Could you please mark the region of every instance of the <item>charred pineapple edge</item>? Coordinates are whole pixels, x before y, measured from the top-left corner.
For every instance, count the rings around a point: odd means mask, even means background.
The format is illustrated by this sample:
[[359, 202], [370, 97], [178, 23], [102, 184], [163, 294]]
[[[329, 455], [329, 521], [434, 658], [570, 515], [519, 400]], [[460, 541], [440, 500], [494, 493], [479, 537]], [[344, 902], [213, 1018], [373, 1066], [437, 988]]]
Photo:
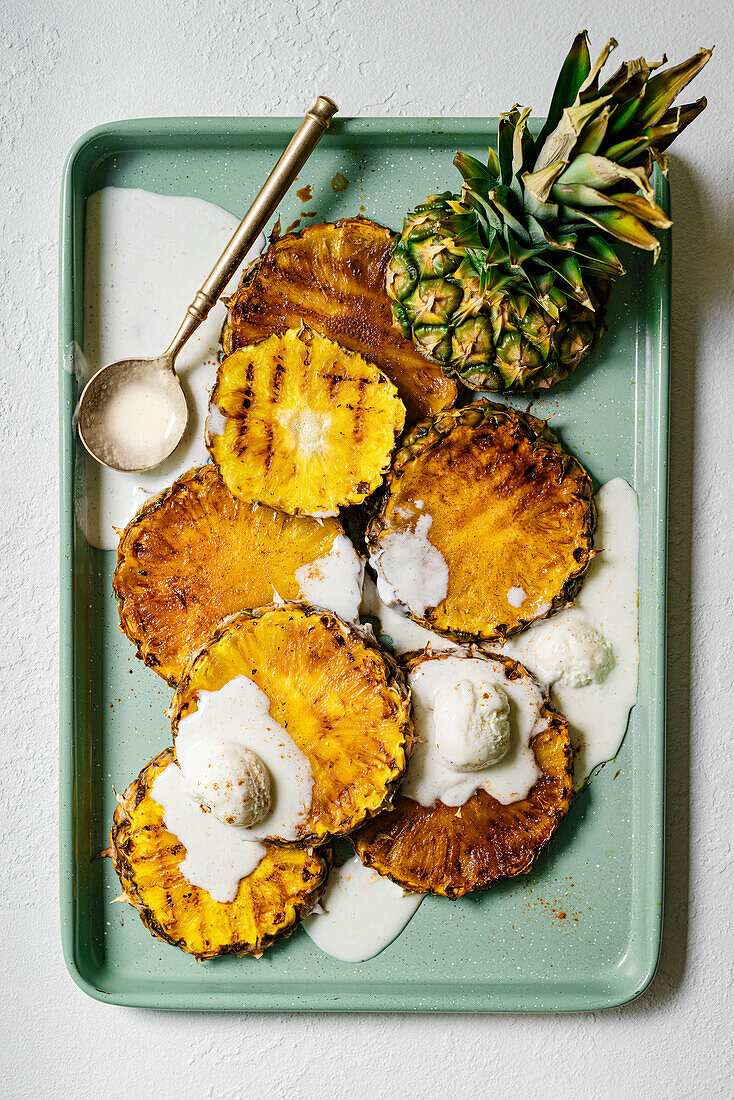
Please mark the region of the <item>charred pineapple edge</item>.
[[[478, 657], [501, 662], [505, 668], [505, 676], [514, 679], [519, 674], [531, 680], [542, 691], [543, 701], [538, 715], [548, 723], [530, 742], [535, 754], [535, 745], [538, 739], [551, 732], [555, 738], [560, 738], [565, 767], [555, 773], [548, 773], [535, 756], [542, 775], [523, 801], [531, 800], [538, 785], [549, 779], [565, 779], [560, 799], [551, 809], [539, 799], [546, 813], [552, 814], [553, 821], [543, 841], [522, 865], [509, 869], [463, 889], [450, 886], [438, 886], [429, 889], [395, 875], [388, 870], [386, 865], [372, 859], [367, 849], [369, 843], [358, 836], [352, 838], [355, 849], [362, 863], [410, 893], [420, 893], [457, 899], [468, 893], [487, 891], [497, 882], [529, 873], [535, 861], [544, 851], [552, 839], [561, 821], [567, 814], [574, 797], [572, 781], [574, 753], [570, 737], [568, 720], [554, 708], [547, 694], [526, 667], [512, 658], [469, 644], [465, 651], [467, 656]], [[415, 650], [403, 655], [401, 662], [407, 673], [425, 660], [442, 659], [457, 655], [453, 650], [435, 653], [428, 644], [423, 650]]]
[[151, 773], [157, 773], [163, 763], [174, 763], [174, 749], [169, 747], [156, 755], [143, 769], [140, 774], [118, 798], [110, 834], [110, 843], [113, 865], [124, 891], [124, 899], [136, 909], [143, 924], [154, 938], [176, 947], [202, 961], [230, 954], [238, 957], [258, 954], [273, 944], [290, 936], [317, 904], [324, 892], [333, 862], [333, 850], [328, 846], [321, 847], [313, 856], [321, 861], [322, 871], [311, 890], [300, 903], [295, 904], [294, 919], [277, 934], [264, 936], [255, 943], [237, 943], [210, 953], [193, 952], [182, 939], [177, 940], [167, 934], [158, 922], [153, 910], [145, 904], [137, 888], [134, 867], [123, 850], [132, 822], [132, 812], [145, 797], [151, 797]]
[[301, 602], [292, 601], [282, 605], [274, 604], [233, 613], [220, 621], [215, 632], [189, 663], [179, 683], [171, 705], [174, 752], [178, 725], [187, 704], [179, 705], [179, 697], [188, 690], [197, 663], [206, 657], [207, 650], [224, 636], [233, 624], [261, 618], [268, 613], [287, 607], [310, 616], [317, 616], [329, 630], [337, 629], [345, 640], [350, 638], [379, 655], [385, 669], [385, 688], [395, 698], [399, 711], [398, 723], [404, 736], [401, 748], [402, 760], [397, 755], [391, 777], [385, 785], [385, 796], [379, 807], [366, 809], [339, 832], [312, 833], [306, 834], [293, 841], [285, 842], [276, 838], [269, 838], [264, 842], [278, 846], [309, 848], [328, 844], [336, 836], [347, 836], [365, 822], [392, 807], [394, 797], [402, 782], [414, 744], [414, 734], [410, 694], [402, 668], [388, 651], [383, 649], [370, 633], [346, 624], [333, 613]]
[[597, 514], [591, 478], [579, 460], [564, 450], [557, 436], [548, 429], [546, 421], [504, 405], [481, 399], [463, 406], [447, 410], [435, 417], [419, 423], [405, 434], [383, 484], [371, 498], [369, 504], [371, 518], [367, 524], [365, 539], [370, 553], [379, 549], [378, 538], [388, 526], [383, 520], [383, 512], [391, 495], [393, 486], [402, 476], [404, 469], [428, 450], [442, 441], [460, 421], [466, 421], [470, 427], [477, 427], [482, 421], [503, 418], [511, 422], [515, 433], [522, 432], [534, 449], [542, 446], [560, 455], [563, 461], [563, 478], [572, 468], [584, 486], [586, 507], [582, 553], [578, 567], [569, 575], [545, 614], [522, 620], [513, 629], [482, 636], [439, 628], [435, 623], [414, 615], [407, 607], [402, 610], [413, 621], [431, 631], [461, 644], [491, 644], [521, 632], [531, 624], [551, 616], [572, 602], [580, 589], [589, 566], [595, 555], [594, 542]]
[[146, 651], [147, 640], [140, 633], [135, 625], [127, 607], [127, 598], [120, 588], [120, 578], [123, 567], [131, 556], [131, 543], [137, 533], [137, 528], [146, 518], [165, 504], [184, 486], [195, 483], [201, 479], [204, 471], [216, 468], [210, 463], [191, 468], [177, 477], [172, 484], [145, 501], [126, 526], [119, 534], [119, 540], [116, 555], [116, 565], [112, 582], [112, 591], [117, 602], [118, 614], [118, 626], [120, 630], [136, 648], [135, 656], [160, 676], [170, 686], [175, 688], [178, 681], [172, 675], [168, 676], [160, 670], [160, 662], [154, 654]]
[[361, 215], [339, 219], [334, 222], [318, 222], [289, 233], [281, 234], [279, 219], [275, 224], [266, 245], [259, 254], [245, 267], [236, 290], [233, 294], [221, 298], [227, 312], [221, 331], [219, 359], [220, 363], [232, 353], [232, 335], [235, 327], [231, 321], [231, 307], [237, 300], [241, 293], [253, 283], [268, 253], [270, 246], [277, 241], [286, 237], [302, 239], [321, 229], [324, 225], [342, 228], [356, 221], [375, 226], [389, 234], [390, 251], [399, 237], [393, 230]]

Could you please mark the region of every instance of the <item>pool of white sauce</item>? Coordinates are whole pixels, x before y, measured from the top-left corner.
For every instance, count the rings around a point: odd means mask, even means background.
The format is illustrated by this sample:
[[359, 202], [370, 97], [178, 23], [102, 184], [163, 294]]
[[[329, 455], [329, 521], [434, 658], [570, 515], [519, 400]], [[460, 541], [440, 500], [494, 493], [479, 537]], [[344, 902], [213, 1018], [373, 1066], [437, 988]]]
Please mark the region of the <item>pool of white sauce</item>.
[[180, 866], [181, 873], [191, 884], [207, 891], [215, 901], [224, 903], [233, 901], [236, 896], [240, 880], [252, 874], [266, 853], [265, 845], [247, 836], [247, 831], [225, 824], [209, 813], [205, 813], [187, 795], [185, 780], [179, 767], [173, 762], [157, 776], [151, 791], [152, 798], [162, 807], [165, 826], [185, 847], [186, 855]]
[[[629, 714], [637, 699], [639, 651], [638, 628], [638, 566], [639, 520], [637, 495], [624, 479], [616, 479], [602, 486], [596, 495], [598, 518], [595, 540], [596, 555], [591, 564], [574, 606], [510, 639], [501, 650], [522, 662], [548, 687], [555, 706], [568, 718], [575, 753], [574, 786], [578, 789], [598, 765], [613, 758], [621, 746], [627, 726]], [[613, 664], [602, 681], [575, 688], [562, 680], [548, 681], [546, 671], [536, 657], [547, 644], [547, 632], [568, 629], [584, 629], [588, 624], [596, 629], [612, 651]]]
[[339, 867], [333, 868], [317, 911], [303, 921], [303, 927], [315, 944], [326, 953], [342, 961], [357, 962], [372, 958], [386, 948], [403, 930], [417, 910], [425, 895], [405, 893], [399, 886], [363, 865], [358, 856], [354, 855]]
[[364, 573], [364, 563], [345, 534], [337, 534], [328, 554], [311, 563], [306, 563], [295, 571], [295, 579], [299, 586], [299, 599], [315, 606], [331, 609], [345, 622], [356, 622], [360, 611]]
[[[86, 210], [84, 289], [84, 348], [69, 348], [68, 365], [75, 372], [80, 387], [102, 366], [121, 359], [158, 356], [168, 346], [200, 284], [238, 225], [238, 218], [216, 205], [196, 198], [163, 196], [139, 189], [105, 187], [88, 198]], [[142, 473], [122, 473], [101, 467], [78, 446], [75, 476], [75, 511], [88, 544], [100, 549], [115, 550], [118, 540], [114, 528], [123, 528], [149, 496], [162, 490], [189, 468], [209, 461], [203, 437], [209, 392], [215, 382], [220, 331], [227, 311], [219, 302], [179, 355], [176, 365], [189, 406], [189, 421], [183, 439], [172, 455], [153, 471]], [[249, 255], [257, 255], [265, 242], [262, 235]], [[229, 289], [238, 283], [235, 275]]]
[[253, 752], [260, 758], [269, 773], [272, 803], [269, 812], [260, 823], [248, 828], [223, 824], [224, 829], [234, 830], [246, 839], [253, 840], [267, 837], [285, 841], [295, 840], [308, 815], [312, 801], [313, 777], [308, 759], [298, 747], [287, 732], [270, 714], [270, 705], [267, 695], [249, 678], [239, 675], [215, 692], [199, 691], [197, 699], [197, 710], [180, 720], [176, 741], [176, 754], [183, 776], [193, 785], [204, 787], [207, 777], [198, 775], [197, 766], [207, 750], [210, 756], [219, 752], [229, 743], [239, 744]]

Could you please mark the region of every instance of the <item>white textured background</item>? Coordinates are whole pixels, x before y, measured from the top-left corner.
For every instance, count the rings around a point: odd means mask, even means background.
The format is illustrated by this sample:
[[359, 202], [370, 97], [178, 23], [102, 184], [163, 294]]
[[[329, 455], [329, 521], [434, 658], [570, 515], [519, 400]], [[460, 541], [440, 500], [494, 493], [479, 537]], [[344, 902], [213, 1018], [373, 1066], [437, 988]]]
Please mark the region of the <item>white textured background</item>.
[[[734, 24], [730, 0], [621, 2], [613, 5], [492, 0], [341, 0], [158, 0], [0, 0], [0, 360], [3, 481], [0, 566], [2, 734], [0, 850], [0, 1095], [10, 1098], [185, 1097], [420, 1097], [472, 1096], [709, 1099], [734, 1095], [731, 1036], [732, 888], [731, 862], [732, 716], [732, 390], [734, 358], [732, 331]], [[639, 1002], [617, 1011], [568, 1017], [248, 1016], [166, 1014], [109, 1007], [90, 1000], [71, 983], [60, 954], [57, 895], [57, 487], [56, 306], [58, 191], [64, 156], [81, 132], [103, 121], [145, 115], [301, 114], [317, 90], [334, 95], [344, 114], [495, 114], [519, 100], [545, 110], [556, 70], [576, 30], [585, 25], [597, 49], [614, 33], [625, 56], [668, 54], [679, 61], [701, 44], [719, 46], [690, 97], [708, 94], [710, 107], [675, 146], [671, 174], [675, 218], [669, 599], [668, 858], [664, 943], [658, 976]]]

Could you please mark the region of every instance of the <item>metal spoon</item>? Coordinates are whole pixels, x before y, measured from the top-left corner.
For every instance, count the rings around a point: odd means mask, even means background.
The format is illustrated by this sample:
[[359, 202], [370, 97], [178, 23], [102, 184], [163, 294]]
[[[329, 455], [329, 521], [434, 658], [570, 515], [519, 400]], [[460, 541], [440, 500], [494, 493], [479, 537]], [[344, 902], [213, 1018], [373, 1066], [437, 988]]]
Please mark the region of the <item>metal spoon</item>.
[[84, 447], [102, 465], [122, 471], [141, 471], [154, 468], [172, 453], [180, 441], [190, 412], [174, 366], [177, 355], [207, 315], [324, 133], [338, 107], [329, 97], [319, 96], [301, 124], [187, 311], [185, 318], [167, 350], [159, 358], [123, 360], [104, 367], [95, 373], [85, 386], [78, 405], [78, 432]]

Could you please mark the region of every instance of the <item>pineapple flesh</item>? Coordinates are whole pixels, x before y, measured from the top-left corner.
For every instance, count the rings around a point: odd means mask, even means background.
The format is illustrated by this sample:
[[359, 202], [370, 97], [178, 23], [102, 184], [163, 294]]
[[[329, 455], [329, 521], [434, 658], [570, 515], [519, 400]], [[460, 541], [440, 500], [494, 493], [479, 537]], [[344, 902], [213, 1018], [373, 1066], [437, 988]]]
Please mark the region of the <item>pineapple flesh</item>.
[[454, 405], [458, 393], [456, 382], [445, 376], [439, 365], [424, 358], [393, 325], [389, 298], [385, 289], [385, 275], [394, 235], [387, 229], [359, 216], [332, 223], [315, 224], [296, 234], [288, 234], [272, 241], [263, 256], [247, 271], [237, 292], [231, 300], [222, 338], [225, 355], [275, 333], [304, 323], [374, 363], [393, 381], [406, 407], [410, 423]]
[[500, 118], [496, 151], [490, 147], [486, 164], [462, 152], [453, 161], [464, 179], [461, 194], [434, 194], [407, 216], [388, 268], [386, 283], [397, 327], [424, 354], [473, 389], [523, 391], [548, 388], [569, 375], [600, 339], [604, 325], [604, 309], [613, 281], [625, 272], [615, 250], [617, 241], [651, 252], [656, 260], [661, 246], [652, 231], [673, 224], [656, 202], [651, 176], [654, 165], [667, 172], [665, 148], [706, 107], [706, 99], [675, 108], [674, 99], [708, 62], [712, 51], [702, 49], [682, 64], [666, 69], [643, 58], [625, 63], [603, 84], [599, 75], [616, 43], [612, 38], [592, 65], [585, 31], [577, 36], [560, 74], [544, 126], [535, 137], [529, 127], [530, 110], [516, 107]]
[[[572, 801], [572, 752], [567, 719], [555, 712], [545, 696], [539, 711], [542, 728], [530, 743], [541, 776], [524, 799], [503, 806], [485, 790], [479, 789], [458, 809], [439, 801], [428, 807], [400, 794], [393, 807], [361, 827], [351, 839], [362, 862], [409, 891], [436, 894], [455, 899], [471, 891], [486, 889], [498, 880], [528, 871], [540, 851], [547, 845]], [[508, 680], [526, 676], [539, 691], [530, 673], [516, 661], [494, 654], [486, 654], [502, 664]], [[452, 654], [433, 654], [429, 651], [405, 655], [403, 659], [407, 673], [426, 660], [439, 660]]]
[[291, 933], [300, 921], [314, 907], [324, 890], [332, 856], [328, 846], [312, 852], [299, 848], [268, 845], [264, 857], [252, 873], [241, 881], [233, 902], [216, 902], [207, 891], [190, 883], [179, 870], [187, 850], [166, 827], [161, 807], [150, 794], [157, 776], [167, 767], [175, 766], [173, 750], [169, 748], [157, 755], [119, 798], [110, 837], [113, 862], [126, 900], [134, 906], [150, 934], [202, 960], [222, 955], [257, 955], [278, 939]]
[[[596, 518], [591, 479], [577, 460], [564, 452], [543, 421], [484, 399], [447, 412], [407, 434], [394, 462], [366, 536], [374, 564], [383, 569], [390, 541], [428, 523], [428, 540], [444, 559], [448, 574], [445, 597], [434, 607], [406, 608], [409, 616], [429, 629], [458, 640], [499, 641], [522, 630], [533, 621], [548, 616], [573, 600], [593, 555], [593, 534]], [[384, 574], [389, 585], [393, 581], [387, 569]]]
[[269, 698], [272, 718], [285, 728], [309, 761], [314, 781], [310, 811], [296, 839], [300, 845], [321, 844], [333, 836], [347, 833], [384, 807], [402, 778], [412, 744], [412, 723], [408, 692], [397, 664], [368, 637], [331, 614], [297, 603], [239, 613], [224, 621], [185, 672], [172, 703], [174, 745], [180, 719], [196, 710], [198, 691], [215, 692], [237, 676], [249, 677]]
[[191, 469], [160, 494], [146, 503], [121, 534], [113, 583], [121, 629], [137, 648], [137, 655], [169, 683], [176, 685], [190, 660], [212, 634], [222, 618], [234, 612], [271, 603], [275, 592], [285, 600], [297, 600], [300, 589], [295, 575], [298, 569], [328, 555], [343, 529], [339, 520], [289, 516], [262, 505], [248, 505], [231, 495], [212, 465]]
[[340, 507], [361, 503], [381, 482], [405, 420], [405, 408], [388, 378], [372, 363], [305, 326], [269, 336], [257, 344], [241, 348], [220, 362], [207, 429], [207, 446], [226, 486], [242, 501], [257, 501], [293, 515], [334, 516]]

